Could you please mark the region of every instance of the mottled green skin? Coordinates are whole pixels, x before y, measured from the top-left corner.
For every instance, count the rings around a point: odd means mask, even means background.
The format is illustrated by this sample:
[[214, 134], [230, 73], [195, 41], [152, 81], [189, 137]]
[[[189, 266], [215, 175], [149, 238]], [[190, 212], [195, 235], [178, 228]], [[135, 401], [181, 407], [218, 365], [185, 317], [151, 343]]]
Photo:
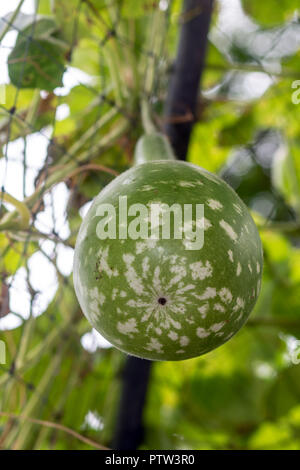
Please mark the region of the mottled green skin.
[[[237, 195], [225, 182], [205, 170], [185, 162], [156, 161], [137, 166], [120, 175], [96, 197], [80, 228], [75, 251], [74, 278], [75, 288], [82, 310], [92, 325], [109, 341], [118, 348], [132, 355], [154, 360], [179, 360], [191, 358], [206, 353], [223, 344], [237, 332], [248, 318], [259, 294], [263, 261], [261, 241], [256, 227], [246, 207]], [[100, 217], [95, 216], [98, 205], [109, 202], [117, 206], [121, 195], [128, 197], [128, 205], [139, 202], [145, 204], [153, 202], [192, 204], [204, 204], [206, 224], [204, 247], [197, 251], [186, 250], [183, 240], [159, 240], [155, 242], [148, 240], [98, 240], [95, 230]], [[159, 305], [158, 298], [167, 298], [165, 305]]]

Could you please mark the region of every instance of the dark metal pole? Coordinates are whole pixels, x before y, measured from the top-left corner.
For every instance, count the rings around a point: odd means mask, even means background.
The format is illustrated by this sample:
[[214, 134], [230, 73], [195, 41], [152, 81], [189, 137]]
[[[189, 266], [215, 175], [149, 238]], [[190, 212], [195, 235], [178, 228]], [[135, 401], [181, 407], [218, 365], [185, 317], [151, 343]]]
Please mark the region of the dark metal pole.
[[114, 439], [113, 438], [112, 448], [119, 450], [135, 450], [142, 443], [144, 435], [143, 422], [143, 409], [146, 401], [146, 397], [150, 374], [151, 366], [152, 362], [134, 357], [128, 357], [126, 361], [122, 374], [122, 382], [123, 388], [119, 408], [119, 412]]
[[197, 101], [200, 85], [201, 77], [204, 69], [209, 27], [213, 8], [213, 0], [185, 0], [183, 13], [181, 17], [182, 26], [179, 41], [177, 57], [173, 68], [165, 110], [165, 132], [169, 137], [173, 148], [178, 158], [185, 161], [192, 128], [195, 122]]
[[[204, 66], [204, 62], [207, 43], [207, 39], [213, 4], [213, 0], [185, 0], [182, 18], [182, 25], [175, 68], [173, 72], [165, 111], [166, 121], [166, 133], [169, 137], [176, 154], [181, 160], [185, 159], [191, 132], [195, 119], [195, 113], [200, 81]], [[120, 450], [136, 450], [143, 440], [143, 410], [145, 404], [152, 362], [128, 356], [122, 374], [122, 391], [115, 435], [112, 444], [112, 448]]]

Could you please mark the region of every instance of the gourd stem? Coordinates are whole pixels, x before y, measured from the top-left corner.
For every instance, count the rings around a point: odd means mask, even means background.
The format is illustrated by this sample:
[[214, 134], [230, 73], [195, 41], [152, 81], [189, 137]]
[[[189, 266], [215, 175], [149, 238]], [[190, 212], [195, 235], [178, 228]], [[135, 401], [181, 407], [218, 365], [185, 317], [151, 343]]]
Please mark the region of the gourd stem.
[[150, 162], [161, 160], [165, 160], [172, 161], [176, 159], [170, 144], [166, 136], [158, 132], [157, 132], [144, 135], [139, 139], [136, 145], [134, 157], [134, 164], [137, 165]]
[[141, 113], [143, 126], [146, 133], [147, 134], [152, 134], [157, 132], [157, 130], [155, 126], [152, 121], [150, 114], [149, 103], [144, 98], [141, 102]]
[[152, 52], [152, 54], [147, 56], [145, 63], [145, 74], [144, 87], [141, 102], [141, 116], [144, 129], [147, 134], [151, 134], [157, 132], [151, 118], [151, 113], [149, 103], [149, 99], [153, 94], [155, 83], [155, 78], [157, 74], [157, 68], [158, 58], [161, 56], [164, 43], [166, 27], [167, 22], [165, 13], [158, 9], [158, 10], [153, 13], [150, 27], [148, 33], [148, 39], [147, 44], [149, 44], [149, 48]]

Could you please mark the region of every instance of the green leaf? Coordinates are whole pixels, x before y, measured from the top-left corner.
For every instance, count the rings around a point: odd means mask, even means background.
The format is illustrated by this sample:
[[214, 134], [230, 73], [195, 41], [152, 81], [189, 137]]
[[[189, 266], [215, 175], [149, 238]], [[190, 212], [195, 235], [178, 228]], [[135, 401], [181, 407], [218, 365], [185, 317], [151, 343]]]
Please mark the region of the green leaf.
[[[86, 36], [90, 36], [91, 30], [91, 24], [93, 21], [89, 14], [89, 21], [87, 21], [88, 12], [90, 11], [87, 5], [85, 7], [84, 3], [77, 0], [68, 0], [67, 2], [62, 0], [52, 0], [53, 8], [53, 12], [60, 30], [60, 33], [63, 39], [72, 45], [73, 41]], [[93, 7], [95, 2], [93, 0]]]
[[295, 447], [290, 447], [289, 444], [291, 441], [292, 435], [292, 431], [287, 425], [283, 424], [273, 423], [269, 422], [267, 423], [263, 423], [257, 431], [250, 440], [249, 448], [257, 450], [272, 450], [295, 449]]
[[10, 54], [8, 60], [8, 66], [9, 74], [12, 84], [19, 88], [37, 88], [51, 92], [54, 88], [62, 86], [62, 79], [64, 71], [64, 61], [62, 51], [60, 47], [48, 40], [44, 39], [42, 40], [34, 40], [30, 42], [26, 40], [18, 42], [13, 50]]
[[246, 12], [252, 17], [260, 23], [264, 25], [274, 25], [279, 24], [291, 18], [299, 8], [299, 0], [281, 0], [280, 3], [276, 0], [269, 0], [265, 1], [255, 0], [241, 0]]
[[224, 127], [221, 131], [219, 135], [219, 143], [225, 146], [240, 145], [248, 143], [253, 135], [253, 131], [255, 127], [255, 123], [253, 115], [251, 109], [245, 111], [234, 123]]
[[32, 242], [27, 245], [26, 254], [24, 251], [24, 244], [19, 242], [10, 241], [3, 233], [0, 233], [0, 250], [1, 254], [0, 265], [0, 273], [14, 274], [16, 271], [18, 269], [25, 264], [28, 255], [33, 254], [36, 248]]
[[49, 39], [54, 33], [58, 31], [58, 27], [54, 18], [50, 16], [38, 16], [37, 18], [33, 18], [28, 23], [25, 28], [22, 28], [18, 35], [16, 44], [20, 43], [26, 40], [30, 37], [34, 39]]
[[89, 104], [95, 97], [95, 93], [87, 87], [83, 85], [79, 85], [72, 88], [70, 92], [66, 98], [66, 102], [69, 106], [71, 115], [76, 115], [81, 113], [86, 109]]
[[39, 14], [46, 15], [50, 15], [52, 12], [51, 3], [52, 5], [52, 0], [39, 0], [38, 5], [38, 10]]
[[218, 171], [224, 163], [228, 154], [228, 149], [221, 145], [218, 137], [219, 133], [225, 126], [230, 125], [235, 121], [235, 115], [232, 108], [229, 105], [225, 113], [220, 113], [220, 108], [217, 104], [213, 106], [210, 106], [204, 116], [205, 122], [200, 122], [194, 126], [192, 137], [189, 147], [188, 160], [192, 163], [196, 164], [210, 171]]
[[99, 75], [100, 69], [100, 52], [99, 45], [95, 40], [85, 38], [80, 41], [78, 45], [75, 49], [73, 53], [71, 65], [91, 75]]
[[276, 155], [272, 169], [272, 180], [274, 188], [280, 192], [285, 198], [287, 202], [297, 210], [300, 215], [300, 163], [299, 159], [300, 155], [300, 147], [296, 145], [293, 145], [283, 153], [282, 152]]
[[156, 0], [141, 0], [137, 3], [136, 0], [125, 0], [127, 1], [122, 3], [123, 7], [122, 8], [122, 14], [124, 17], [135, 18], [141, 17], [153, 12], [157, 7], [160, 1]]

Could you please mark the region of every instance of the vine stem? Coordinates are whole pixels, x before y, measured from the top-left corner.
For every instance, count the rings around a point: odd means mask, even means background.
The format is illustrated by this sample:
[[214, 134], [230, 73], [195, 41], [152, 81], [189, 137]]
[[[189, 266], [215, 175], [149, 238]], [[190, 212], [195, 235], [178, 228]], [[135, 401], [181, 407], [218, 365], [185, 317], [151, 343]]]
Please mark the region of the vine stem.
[[[62, 337], [70, 331], [70, 329], [74, 323], [75, 317], [77, 312], [73, 312], [62, 324], [58, 326], [54, 329], [50, 330], [49, 334], [44, 338], [42, 343], [40, 343], [27, 353], [25, 359], [19, 365], [15, 370], [16, 376], [23, 374], [29, 369], [38, 363], [43, 356], [45, 354], [51, 350], [60, 343]], [[4, 387], [10, 380], [12, 376], [10, 372], [1, 375], [0, 380], [0, 387]]]
[[40, 101], [41, 103], [40, 89], [35, 89], [31, 105], [29, 109], [28, 113], [26, 117], [26, 123], [30, 126], [34, 126], [35, 122], [39, 109]]
[[[32, 207], [40, 198], [56, 184], [62, 180], [66, 179], [70, 173], [76, 169], [80, 164], [90, 159], [104, 148], [111, 145], [125, 133], [129, 125], [128, 119], [120, 119], [119, 123], [107, 135], [103, 137], [100, 143], [96, 144], [86, 151], [79, 155], [77, 159], [72, 160], [61, 168], [51, 174], [44, 182], [43, 186], [36, 189], [34, 193], [25, 199], [23, 203], [18, 202], [27, 208], [30, 215], [28, 207]], [[0, 230], [15, 230], [14, 219], [16, 215], [16, 211], [13, 211], [5, 215], [5, 225], [3, 219], [0, 223]]]
[[150, 107], [148, 101], [147, 102], [144, 98], [141, 102], [141, 114], [143, 126], [146, 133], [147, 134], [153, 134], [157, 132], [157, 130], [155, 126], [152, 121], [150, 114]]
[[46, 427], [56, 429], [64, 432], [89, 445], [100, 450], [110, 450], [106, 447], [93, 440], [82, 435], [70, 428], [61, 424], [52, 422], [53, 421], [44, 420], [33, 418], [28, 417], [24, 418], [24, 416], [14, 413], [4, 412], [0, 411], [0, 416], [20, 420], [24, 419], [31, 423], [40, 425]]
[[33, 333], [36, 319], [31, 315], [28, 319], [24, 324], [23, 332], [20, 341], [19, 349], [15, 359], [15, 365], [16, 369], [19, 369], [24, 363], [29, 343]]
[[[6, 192], [0, 191], [0, 197], [2, 201], [12, 204], [17, 210], [21, 218], [19, 225], [20, 225], [20, 228], [25, 229], [29, 226], [29, 223], [31, 215], [29, 210], [27, 206], [22, 202], [18, 200]], [[2, 222], [0, 224], [0, 230], [1, 230], [5, 229], [8, 223], [8, 221], [10, 213], [8, 213], [2, 218]]]
[[264, 231], [271, 231], [278, 232], [286, 234], [295, 235], [293, 236], [299, 235], [300, 231], [300, 221], [290, 221], [286, 222], [281, 222], [261, 223], [257, 223], [259, 230]]
[[156, 133], [157, 130], [151, 118], [151, 114], [149, 100], [150, 97], [153, 92], [155, 77], [157, 56], [159, 58], [164, 40], [164, 34], [166, 22], [164, 13], [157, 9], [152, 16], [151, 26], [149, 29], [148, 40], [147, 42], [152, 52], [151, 56], [147, 57], [145, 64], [145, 78], [144, 89], [141, 100], [141, 114], [144, 131], [148, 134]]
[[299, 329], [300, 325], [300, 323], [299, 319], [291, 317], [287, 317], [280, 318], [282, 317], [276, 317], [261, 316], [257, 317], [251, 318], [247, 321], [246, 326], [251, 327], [277, 327], [282, 328], [282, 327]]
[[[61, 354], [57, 353], [53, 358], [40, 381], [37, 388], [34, 391], [31, 397], [27, 402], [24, 408], [22, 413], [20, 426], [9, 434], [6, 444], [7, 449], [14, 448], [12, 449], [22, 448], [28, 438], [30, 434], [28, 431], [28, 422], [26, 423], [30, 417], [31, 414], [37, 411], [38, 407], [41, 402], [41, 398], [47, 393], [53, 380], [56, 375], [62, 359]], [[64, 347], [65, 350], [65, 344]]]
[[68, 178], [70, 178], [80, 173], [91, 170], [107, 173], [115, 177], [119, 175], [120, 174], [116, 171], [108, 167], [106, 167], [102, 165], [90, 163], [79, 167], [73, 170], [73, 172], [68, 175]]
[[96, 133], [103, 128], [104, 125], [108, 124], [113, 118], [117, 116], [118, 112], [116, 108], [113, 108], [104, 115], [91, 127], [72, 145], [68, 152], [68, 155], [64, 156], [60, 161], [59, 164], [62, 165], [70, 160], [70, 158], [76, 154], [85, 144], [89, 139], [93, 138]]

